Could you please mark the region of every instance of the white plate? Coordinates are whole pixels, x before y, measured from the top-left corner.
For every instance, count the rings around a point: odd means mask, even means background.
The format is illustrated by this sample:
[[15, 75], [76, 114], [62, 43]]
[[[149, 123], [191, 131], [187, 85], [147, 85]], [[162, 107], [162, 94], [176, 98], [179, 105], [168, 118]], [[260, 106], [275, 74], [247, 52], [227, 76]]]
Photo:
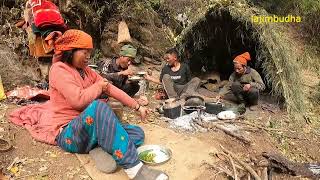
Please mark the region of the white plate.
[[223, 111], [219, 113], [218, 113], [217, 117], [222, 120], [231, 120], [236, 119], [237, 115], [237, 114], [232, 111], [228, 110], [227, 111]]

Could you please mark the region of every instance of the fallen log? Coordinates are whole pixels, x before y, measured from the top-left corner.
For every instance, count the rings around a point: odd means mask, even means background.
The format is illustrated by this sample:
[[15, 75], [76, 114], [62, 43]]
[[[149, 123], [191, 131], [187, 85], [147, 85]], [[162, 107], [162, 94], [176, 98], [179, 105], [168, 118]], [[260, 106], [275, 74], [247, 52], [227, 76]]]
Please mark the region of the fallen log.
[[251, 145], [251, 140], [247, 138], [240, 134], [238, 134], [228, 129], [222, 125], [218, 124], [213, 124], [214, 128], [215, 126], [216, 128], [221, 130], [227, 134], [241, 141], [246, 144]]
[[210, 129], [216, 128], [221, 130], [226, 133], [226, 134], [231, 136], [239, 140], [248, 145], [251, 145], [251, 140], [247, 138], [240, 134], [238, 134], [228, 129], [222, 125], [220, 125], [225, 123], [221, 121], [211, 122], [210, 123], [201, 121], [193, 121], [200, 126], [205, 128]]

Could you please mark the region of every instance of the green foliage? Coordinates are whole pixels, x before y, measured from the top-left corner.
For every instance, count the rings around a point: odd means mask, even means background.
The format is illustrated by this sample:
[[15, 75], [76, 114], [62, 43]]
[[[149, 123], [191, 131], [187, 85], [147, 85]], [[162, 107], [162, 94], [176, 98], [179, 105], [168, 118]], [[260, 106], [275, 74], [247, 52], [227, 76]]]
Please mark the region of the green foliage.
[[274, 14], [281, 15], [285, 16], [289, 14], [302, 17], [302, 22], [301, 27], [303, 35], [309, 40], [311, 44], [317, 47], [316, 51], [320, 52], [320, 25], [319, 27], [320, 21], [320, 0], [280, 0], [282, 1], [276, 0], [263, 0], [265, 1], [257, 0], [250, 0], [253, 4], [259, 5], [265, 8], [269, 12]]
[[163, 2], [163, 0], [148, 0], [148, 1], [153, 9], [156, 10], [158, 10], [161, 6]]
[[292, 14], [299, 15], [303, 15], [316, 12], [317, 11], [319, 11], [320, 7], [320, 2], [317, 0], [280, 0], [282, 1], [276, 0], [263, 0], [265, 1], [257, 0], [251, 0], [252, 3], [262, 6], [269, 12], [274, 14], [283, 15]]
[[93, 55], [91, 59], [92, 61], [92, 63], [96, 64], [99, 60], [99, 59], [103, 57], [102, 51], [99, 49], [95, 49]]

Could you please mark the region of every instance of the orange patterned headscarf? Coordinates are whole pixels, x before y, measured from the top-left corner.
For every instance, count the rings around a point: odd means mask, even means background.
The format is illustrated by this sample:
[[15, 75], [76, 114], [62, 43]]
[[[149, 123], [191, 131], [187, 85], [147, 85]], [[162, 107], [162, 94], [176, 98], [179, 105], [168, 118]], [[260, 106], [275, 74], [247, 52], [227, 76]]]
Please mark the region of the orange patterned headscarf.
[[80, 30], [71, 29], [66, 31], [65, 31], [63, 35], [60, 31], [55, 31], [49, 34], [45, 39], [48, 45], [53, 46], [55, 53], [56, 54], [60, 54], [63, 52], [61, 51], [66, 51], [78, 48], [85, 49], [92, 49], [93, 47], [92, 37], [88, 34]]
[[251, 59], [249, 52], [246, 52], [242, 54], [237, 56], [233, 61], [234, 63], [238, 63], [246, 66], [247, 65], [247, 61], [250, 61]]

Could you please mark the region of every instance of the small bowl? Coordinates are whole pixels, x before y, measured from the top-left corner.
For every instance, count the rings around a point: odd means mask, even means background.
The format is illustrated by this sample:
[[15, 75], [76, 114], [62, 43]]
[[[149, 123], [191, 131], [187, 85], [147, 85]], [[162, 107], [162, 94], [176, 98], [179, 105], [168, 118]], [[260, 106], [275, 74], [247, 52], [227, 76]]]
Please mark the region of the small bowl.
[[[172, 156], [172, 151], [169, 149], [159, 145], [142, 145], [144, 146], [140, 146], [137, 150], [138, 154], [140, 160], [146, 164], [151, 165], [158, 165], [163, 164], [170, 160]], [[152, 153], [155, 155], [152, 161], [149, 161], [145, 159], [140, 155], [143, 153]]]

